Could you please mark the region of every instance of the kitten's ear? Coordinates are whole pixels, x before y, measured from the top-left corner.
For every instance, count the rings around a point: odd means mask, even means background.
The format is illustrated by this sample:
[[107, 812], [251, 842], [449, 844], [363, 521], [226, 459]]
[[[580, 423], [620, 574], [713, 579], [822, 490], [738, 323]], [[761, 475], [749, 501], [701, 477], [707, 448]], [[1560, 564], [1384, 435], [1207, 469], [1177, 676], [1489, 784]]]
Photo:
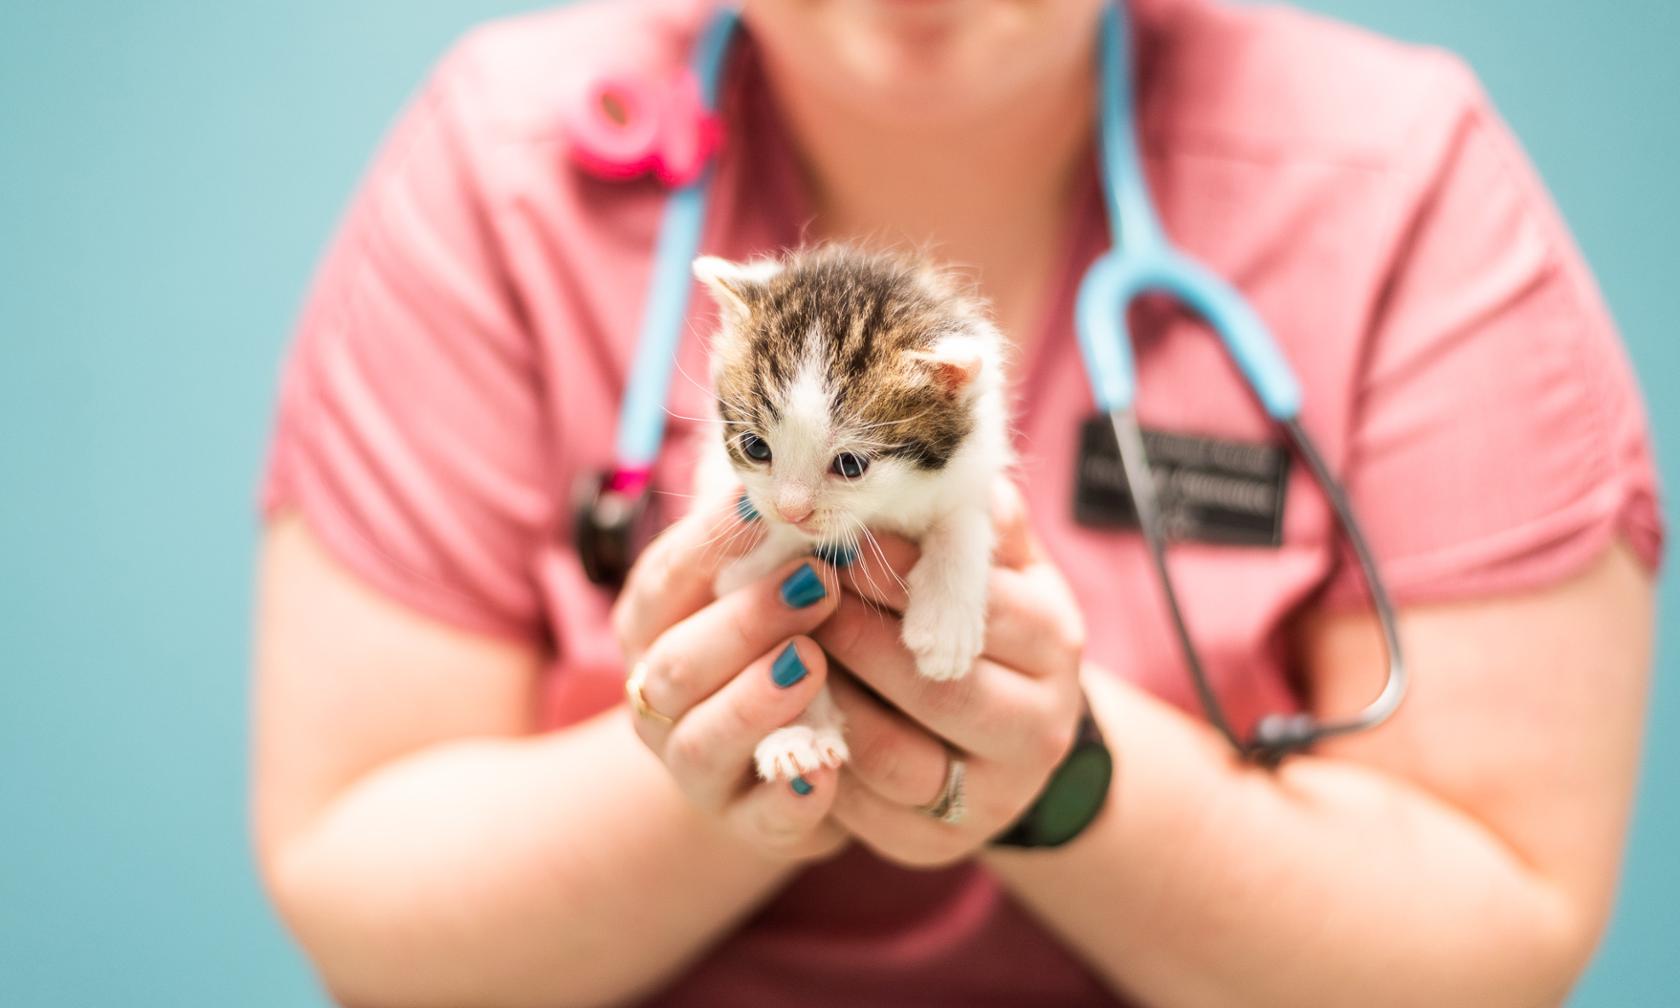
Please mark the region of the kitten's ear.
[[769, 282], [781, 270], [778, 263], [768, 260], [745, 264], [737, 263], [715, 256], [702, 256], [695, 260], [692, 267], [695, 277], [706, 286], [721, 309], [733, 321], [738, 322], [750, 316], [753, 307]]
[[909, 355], [939, 389], [948, 395], [959, 396], [972, 389], [984, 366], [984, 356], [980, 342], [969, 336], [947, 336], [940, 339], [927, 349], [914, 352]]

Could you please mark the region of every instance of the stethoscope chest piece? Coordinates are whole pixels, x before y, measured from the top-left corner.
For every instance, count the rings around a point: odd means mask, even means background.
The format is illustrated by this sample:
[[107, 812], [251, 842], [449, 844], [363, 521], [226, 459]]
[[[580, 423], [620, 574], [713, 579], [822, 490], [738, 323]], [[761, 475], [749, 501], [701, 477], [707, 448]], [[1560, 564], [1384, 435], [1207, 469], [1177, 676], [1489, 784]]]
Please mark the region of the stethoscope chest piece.
[[652, 537], [655, 517], [650, 506], [651, 496], [646, 480], [627, 480], [621, 472], [613, 471], [587, 475], [579, 479], [574, 491], [574, 541], [584, 573], [590, 582], [599, 586], [615, 589], [622, 585], [636, 556]]

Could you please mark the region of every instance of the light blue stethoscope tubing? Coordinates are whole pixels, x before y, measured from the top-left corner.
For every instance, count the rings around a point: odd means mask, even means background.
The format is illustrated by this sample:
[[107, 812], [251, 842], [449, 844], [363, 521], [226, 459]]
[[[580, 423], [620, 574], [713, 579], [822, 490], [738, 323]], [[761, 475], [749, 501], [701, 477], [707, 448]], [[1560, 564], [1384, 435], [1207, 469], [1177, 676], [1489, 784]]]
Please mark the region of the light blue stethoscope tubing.
[[[1176, 249], [1165, 235], [1148, 192], [1135, 127], [1129, 37], [1117, 2], [1106, 9], [1101, 28], [1099, 132], [1103, 182], [1114, 245], [1088, 269], [1077, 295], [1076, 318], [1086, 365], [1098, 407], [1106, 413], [1133, 407], [1137, 387], [1125, 309], [1138, 294], [1150, 291], [1166, 293], [1188, 305], [1213, 328], [1268, 414], [1280, 423], [1298, 418], [1302, 392], [1291, 368], [1257, 314], [1233, 287]], [[1123, 335], [1119, 340], [1101, 338], [1114, 332]]]
[[[1406, 681], [1394, 609], [1348, 497], [1299, 421], [1302, 389], [1264, 323], [1235, 288], [1172, 246], [1161, 226], [1149, 196], [1138, 149], [1129, 46], [1120, 0], [1106, 9], [1101, 27], [1099, 133], [1104, 190], [1114, 244], [1093, 263], [1079, 285], [1074, 312], [1078, 340], [1096, 404], [1110, 419], [1119, 446], [1122, 465], [1180, 649], [1206, 717], [1243, 758], [1268, 765], [1323, 738], [1373, 728], [1393, 714], [1405, 692]], [[1325, 494], [1357, 558], [1380, 625], [1388, 657], [1387, 678], [1379, 695], [1353, 718], [1322, 722], [1305, 713], [1262, 717], [1251, 740], [1243, 741], [1231, 724], [1209, 682], [1185, 620], [1166, 561], [1166, 546], [1154, 480], [1149, 468], [1135, 411], [1136, 375], [1125, 309], [1137, 295], [1160, 292], [1182, 301], [1214, 330], [1266, 413], [1285, 430]], [[674, 191], [664, 210], [634, 362], [620, 416], [616, 444], [616, 472], [647, 473], [663, 438], [665, 401], [685, 320], [691, 284], [689, 271], [700, 244], [713, 168], [710, 163], [696, 180]], [[736, 10], [721, 9], [700, 38], [692, 62], [705, 112], [715, 115], [719, 78], [739, 20]]]
[[[656, 459], [664, 433], [666, 398], [687, 313], [692, 281], [690, 272], [701, 241], [716, 158], [710, 159], [696, 179], [675, 190], [668, 198], [663, 214], [650, 274], [647, 297], [634, 360], [620, 414], [615, 449], [619, 469], [646, 472]], [[716, 115], [720, 79], [740, 17], [735, 9], [726, 6], [719, 10], [698, 40], [690, 65], [698, 84], [700, 104], [707, 115]]]
[[[1101, 96], [1098, 127], [1105, 195], [1114, 243], [1087, 271], [1078, 291], [1075, 309], [1076, 329], [1096, 405], [1108, 415], [1120, 450], [1122, 468], [1181, 652], [1206, 718], [1242, 757], [1270, 765], [1320, 739], [1372, 728], [1391, 716], [1405, 693], [1406, 681], [1395, 611], [1348, 497], [1300, 422], [1301, 386], [1262, 320], [1235, 288], [1173, 246], [1161, 226], [1149, 195], [1139, 150], [1129, 40], [1118, 1], [1105, 10], [1100, 33]], [[1285, 430], [1321, 488], [1355, 554], [1377, 615], [1387, 654], [1387, 675], [1380, 694], [1353, 718], [1322, 722], [1305, 713], [1262, 717], [1251, 740], [1243, 740], [1227, 718], [1200, 660], [1166, 561], [1166, 545], [1156, 491], [1135, 412], [1137, 382], [1126, 310], [1133, 300], [1145, 292], [1164, 293], [1184, 303], [1211, 327], [1267, 414]]]

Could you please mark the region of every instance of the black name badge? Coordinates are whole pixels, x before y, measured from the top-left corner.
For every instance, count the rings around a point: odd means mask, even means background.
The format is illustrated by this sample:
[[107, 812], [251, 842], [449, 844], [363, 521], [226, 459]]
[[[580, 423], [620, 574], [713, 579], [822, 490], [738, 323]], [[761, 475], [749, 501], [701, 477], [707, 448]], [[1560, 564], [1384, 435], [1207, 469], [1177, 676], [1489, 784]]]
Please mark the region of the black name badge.
[[[1282, 543], [1284, 499], [1290, 456], [1281, 444], [1224, 440], [1145, 429], [1142, 438], [1155, 482], [1163, 526], [1169, 539], [1241, 546], [1276, 547]], [[1114, 432], [1107, 415], [1096, 415], [1082, 424], [1076, 468], [1075, 519], [1084, 526], [1099, 528], [1137, 528], [1138, 518], [1124, 475]]]

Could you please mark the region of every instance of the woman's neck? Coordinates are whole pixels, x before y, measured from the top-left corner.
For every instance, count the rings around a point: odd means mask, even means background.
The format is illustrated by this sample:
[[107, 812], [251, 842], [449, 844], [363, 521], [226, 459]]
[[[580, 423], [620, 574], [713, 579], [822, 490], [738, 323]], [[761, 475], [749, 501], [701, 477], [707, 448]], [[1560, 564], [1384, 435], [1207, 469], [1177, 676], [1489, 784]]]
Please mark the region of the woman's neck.
[[1094, 78], [1089, 60], [977, 121], [943, 128], [877, 119], [814, 86], [789, 67], [767, 66], [771, 87], [812, 192], [815, 238], [915, 247], [941, 261], [975, 269], [981, 288], [997, 307], [999, 321], [1017, 344], [1030, 342], [1045, 306], [1046, 288], [1060, 264], [1072, 198], [1090, 154]]

